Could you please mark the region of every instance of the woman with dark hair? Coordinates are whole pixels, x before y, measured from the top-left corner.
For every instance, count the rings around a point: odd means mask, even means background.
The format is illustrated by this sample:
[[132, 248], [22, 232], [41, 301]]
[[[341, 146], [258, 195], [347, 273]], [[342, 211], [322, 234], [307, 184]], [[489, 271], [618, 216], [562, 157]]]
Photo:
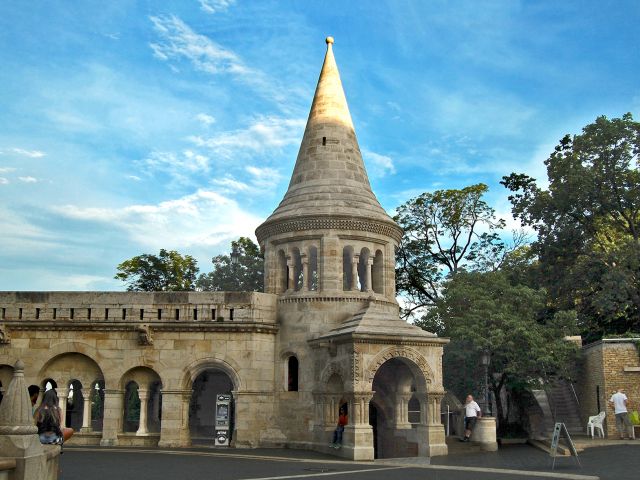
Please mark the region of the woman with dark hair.
[[34, 417], [36, 422], [41, 443], [46, 444], [61, 444], [73, 435], [73, 429], [67, 428], [62, 429], [60, 424], [62, 413], [58, 403], [58, 397], [56, 391], [51, 389], [45, 392], [40, 406], [36, 409]]

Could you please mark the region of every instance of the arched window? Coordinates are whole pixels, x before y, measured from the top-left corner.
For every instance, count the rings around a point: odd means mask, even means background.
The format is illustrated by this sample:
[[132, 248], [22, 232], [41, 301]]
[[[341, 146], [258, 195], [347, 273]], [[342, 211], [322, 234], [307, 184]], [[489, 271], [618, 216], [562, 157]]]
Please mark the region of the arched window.
[[371, 289], [376, 293], [384, 294], [384, 286], [383, 263], [383, 254], [381, 250], [376, 250], [375, 256], [373, 260], [372, 273], [372, 284]]
[[140, 409], [141, 403], [138, 394], [138, 385], [134, 380], [127, 383], [125, 390], [124, 403], [124, 408], [123, 431], [126, 432], [135, 432], [139, 429]]
[[104, 380], [95, 380], [92, 386], [91, 393], [91, 427], [92, 431], [97, 432], [102, 431], [103, 426], [104, 404]]
[[287, 363], [287, 391], [298, 391], [299, 383], [298, 385], [299, 371], [299, 363], [297, 358], [293, 355], [288, 358]]
[[319, 288], [318, 261], [317, 247], [311, 246], [308, 251], [308, 277], [307, 286], [310, 291], [317, 291]]
[[66, 426], [72, 428], [76, 431], [79, 431], [82, 427], [83, 422], [84, 402], [83, 387], [81, 382], [77, 380], [73, 380], [69, 385], [68, 389], [66, 411], [65, 420], [66, 418]]
[[411, 397], [408, 403], [408, 423], [420, 423], [420, 412], [421, 414], [420, 406], [420, 402], [415, 393]]
[[292, 251], [293, 268], [294, 268], [293, 284], [290, 288], [296, 291], [302, 290], [303, 280], [303, 272], [301, 255], [300, 250], [295, 246]]
[[353, 246], [345, 246], [343, 249], [343, 290], [347, 291], [352, 290], [353, 282], [358, 279], [353, 279], [353, 269], [352, 265], [353, 257]]

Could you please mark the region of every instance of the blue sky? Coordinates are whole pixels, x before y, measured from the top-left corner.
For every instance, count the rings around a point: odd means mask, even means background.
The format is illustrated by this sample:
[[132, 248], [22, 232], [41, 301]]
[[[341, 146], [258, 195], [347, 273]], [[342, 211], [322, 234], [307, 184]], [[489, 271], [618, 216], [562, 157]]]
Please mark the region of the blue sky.
[[113, 279], [118, 263], [140, 253], [157, 253], [161, 247], [196, 256], [202, 272], [211, 270], [210, 257], [228, 250], [231, 239], [250, 234], [271, 213], [286, 190], [325, 51], [324, 37], [335, 36], [334, 50], [372, 186], [387, 211], [423, 192], [484, 182], [490, 186], [489, 203], [514, 227], [501, 177], [517, 170], [544, 179], [544, 160], [564, 133], [577, 133], [600, 114], [616, 117], [630, 111], [639, 119], [640, 105], [640, 2], [634, 1], [295, 1], [203, 0], [161, 1], [40, 1], [0, 3], [0, 290], [123, 290], [123, 284]]

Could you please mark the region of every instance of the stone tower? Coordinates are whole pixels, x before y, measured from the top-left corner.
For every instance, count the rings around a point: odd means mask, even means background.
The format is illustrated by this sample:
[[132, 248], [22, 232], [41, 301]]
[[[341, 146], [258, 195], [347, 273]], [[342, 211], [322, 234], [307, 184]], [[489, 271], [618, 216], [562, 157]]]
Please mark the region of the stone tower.
[[279, 206], [255, 232], [265, 255], [265, 292], [278, 295], [278, 334], [275, 372], [277, 402], [282, 433], [288, 445], [325, 450], [338, 416], [338, 406], [347, 404], [350, 418], [341, 455], [357, 459], [408, 454], [434, 455], [446, 453], [443, 428], [440, 423], [439, 404], [443, 394], [441, 364], [442, 348], [446, 341], [401, 320], [395, 294], [395, 251], [403, 232], [380, 205], [371, 189], [359, 147], [332, 49], [333, 38], [327, 37], [327, 50], [289, 187]]

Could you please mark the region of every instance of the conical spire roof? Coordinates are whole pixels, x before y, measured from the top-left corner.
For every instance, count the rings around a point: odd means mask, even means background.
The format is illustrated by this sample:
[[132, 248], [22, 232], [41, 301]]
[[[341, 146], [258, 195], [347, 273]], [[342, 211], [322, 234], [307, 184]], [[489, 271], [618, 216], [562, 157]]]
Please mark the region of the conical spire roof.
[[353, 124], [332, 49], [333, 39], [328, 36], [326, 53], [302, 141], [288, 189], [282, 201], [273, 213], [258, 229], [256, 233], [260, 239], [268, 226], [303, 217], [339, 217], [366, 220], [384, 224], [394, 232], [393, 236], [399, 238], [401, 230], [383, 209], [372, 191], [356, 137]]

